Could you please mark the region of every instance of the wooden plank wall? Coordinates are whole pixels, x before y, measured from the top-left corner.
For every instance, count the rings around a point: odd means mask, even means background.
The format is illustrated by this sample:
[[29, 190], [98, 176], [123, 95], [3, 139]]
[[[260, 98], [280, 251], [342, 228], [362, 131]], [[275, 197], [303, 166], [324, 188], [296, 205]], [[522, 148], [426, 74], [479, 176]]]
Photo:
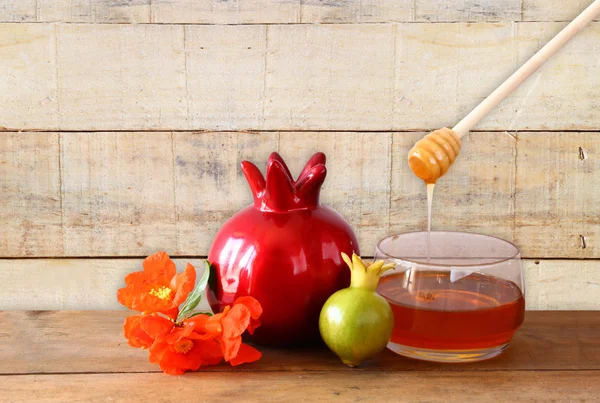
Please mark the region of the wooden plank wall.
[[[342, 212], [355, 228], [365, 255], [372, 255], [376, 240], [390, 233], [422, 229], [426, 221], [424, 185], [411, 174], [406, 163], [407, 150], [428, 130], [453, 125], [591, 1], [489, 0], [353, 0], [323, 2], [314, 0], [135, 0], [127, 2], [103, 0], [0, 0], [0, 309], [115, 309], [114, 294], [126, 273], [138, 268], [142, 257], [160, 249], [198, 264], [207, 253], [213, 236], [225, 220], [251, 200], [238, 164], [246, 158], [263, 167], [270, 151], [280, 151], [296, 174], [310, 155], [319, 149], [328, 155], [328, 175], [322, 199]], [[462, 155], [436, 189], [433, 228], [475, 231], [503, 237], [520, 245], [525, 259], [528, 309], [600, 309], [600, 22], [594, 22], [489, 116], [465, 140]]]

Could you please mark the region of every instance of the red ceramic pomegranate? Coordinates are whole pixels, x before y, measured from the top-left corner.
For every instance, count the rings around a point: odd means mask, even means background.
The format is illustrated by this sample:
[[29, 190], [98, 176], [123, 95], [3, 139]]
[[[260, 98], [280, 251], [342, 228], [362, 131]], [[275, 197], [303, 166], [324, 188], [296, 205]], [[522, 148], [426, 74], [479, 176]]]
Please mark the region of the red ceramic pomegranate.
[[211, 275], [207, 295], [214, 312], [220, 312], [238, 297], [249, 295], [257, 299], [263, 307], [262, 324], [255, 332], [253, 341], [261, 344], [276, 345], [287, 345], [308, 343], [319, 339], [318, 320], [320, 311], [327, 298], [336, 291], [349, 285], [350, 273], [341, 258], [341, 253], [360, 253], [356, 237], [346, 220], [333, 209], [319, 203], [320, 190], [326, 176], [325, 157], [324, 153], [317, 153], [308, 162], [295, 182], [280, 154], [272, 153], [268, 162], [265, 179], [255, 165], [247, 161], [242, 162], [241, 167], [253, 193], [254, 204], [243, 209], [227, 221], [218, 233], [207, 257], [216, 269]]

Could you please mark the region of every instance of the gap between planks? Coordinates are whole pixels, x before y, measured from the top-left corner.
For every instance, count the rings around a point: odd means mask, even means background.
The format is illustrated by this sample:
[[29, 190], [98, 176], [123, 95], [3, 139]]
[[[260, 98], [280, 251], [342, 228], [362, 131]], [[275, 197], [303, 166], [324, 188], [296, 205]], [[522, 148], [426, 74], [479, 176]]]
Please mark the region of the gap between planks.
[[[525, 20], [527, 21], [513, 19], [509, 20], [505, 19], [503, 20], [473, 20], [451, 21], [396, 21], [374, 22], [357, 22], [353, 21], [341, 22], [312, 22], [268, 23], [264, 22], [248, 23], [200, 23], [178, 22], [167, 23], [155, 22], [93, 22], [53, 21], [0, 21], [0, 24], [12, 24], [16, 25], [21, 24], [49, 24], [72, 25], [93, 25], [97, 26], [106, 25], [116, 26], [121, 25], [144, 25], [177, 26], [285, 26], [308, 25], [324, 26], [339, 25], [363, 25], [367, 26], [404, 24], [419, 25], [460, 24], [489, 24], [512, 23], [567, 23], [572, 21], [571, 19], [553, 20]], [[600, 20], [592, 20], [596, 23]]]
[[[271, 133], [373, 133], [402, 133], [429, 132], [433, 129], [426, 128], [392, 129], [388, 130], [350, 129], [320, 129], [316, 130], [306, 129], [254, 129], [232, 130], [200, 129], [139, 129], [97, 130], [84, 130], [73, 129], [65, 130], [43, 129], [17, 129], [0, 127], [0, 133], [63, 133], [67, 134], [72, 133], [163, 133], [167, 132], [174, 133], [234, 133], [248, 134]], [[600, 129], [586, 129], [581, 129], [495, 129], [473, 130], [468, 133], [508, 133], [512, 138], [516, 137], [510, 132], [519, 133], [600, 133]]]
[[[437, 369], [428, 368], [420, 369], [403, 369], [400, 371], [396, 369], [383, 369], [377, 370], [369, 369], [368, 374], [385, 374], [401, 372], [420, 373], [434, 373], [438, 374], [449, 373], [476, 372], [493, 373], [518, 372], [526, 373], [531, 372], [541, 372], [545, 373], [562, 372], [596, 372], [600, 373], [599, 369], [534, 369], [536, 368], [507, 369], [487, 368], [473, 369], [473, 367], [463, 367], [465, 368]], [[0, 373], [0, 378], [7, 377], [53, 376], [92, 375], [134, 374], [162, 374], [162, 370], [137, 371], [91, 372], [55, 372], [33, 373]], [[344, 368], [335, 370], [327, 369], [247, 369], [239, 371], [245, 373], [278, 373], [285, 374], [289, 373], [306, 374], [313, 374], [349, 371], [356, 371], [350, 367], [349, 369]], [[210, 371], [203, 371], [211, 374], [230, 374], [235, 373], [230, 370], [222, 369], [211, 369]], [[204, 372], [200, 370], [194, 373], [199, 373]]]
[[[9, 256], [0, 256], [0, 261], [17, 260], [133, 260], [146, 259], [146, 255], [116, 255], [112, 256], [17, 256], [13, 257]], [[557, 257], [537, 257], [522, 257], [521, 260], [535, 261], [535, 264], [539, 264], [542, 261], [556, 261], [560, 260], [575, 261], [600, 261], [600, 258], [579, 258]], [[174, 259], [207, 259], [209, 256], [197, 255], [188, 255], [170, 254], [169, 256]], [[372, 259], [375, 257], [371, 255], [361, 255], [362, 258], [367, 259]]]

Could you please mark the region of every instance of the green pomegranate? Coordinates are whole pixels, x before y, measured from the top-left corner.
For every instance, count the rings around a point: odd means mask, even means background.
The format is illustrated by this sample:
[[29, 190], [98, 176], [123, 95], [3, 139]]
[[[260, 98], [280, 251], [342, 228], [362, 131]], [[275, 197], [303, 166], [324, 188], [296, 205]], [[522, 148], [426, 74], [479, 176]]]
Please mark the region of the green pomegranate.
[[339, 356], [344, 364], [351, 366], [358, 366], [364, 361], [372, 357], [384, 349], [391, 337], [394, 321], [392, 311], [387, 301], [375, 291], [382, 273], [395, 267], [393, 264], [386, 264], [382, 261], [374, 262], [367, 268], [358, 255], [353, 254], [352, 260], [342, 252], [342, 257], [351, 270], [351, 283], [350, 287], [338, 291], [329, 297], [321, 310], [319, 324], [321, 336], [329, 348]]

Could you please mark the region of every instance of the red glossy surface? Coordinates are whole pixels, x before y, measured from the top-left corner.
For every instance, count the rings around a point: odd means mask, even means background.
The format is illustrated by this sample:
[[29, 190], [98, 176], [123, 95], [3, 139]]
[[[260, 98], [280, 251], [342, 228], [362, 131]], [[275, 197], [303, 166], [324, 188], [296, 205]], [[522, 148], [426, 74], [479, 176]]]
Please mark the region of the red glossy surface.
[[242, 168], [249, 182], [254, 195], [254, 205], [245, 208], [228, 220], [218, 233], [209, 253], [209, 261], [214, 264], [216, 271], [211, 279], [207, 295], [214, 312], [220, 311], [240, 296], [251, 295], [262, 304], [264, 311], [261, 320], [262, 324], [255, 334], [254, 341], [262, 344], [285, 345], [311, 342], [319, 337], [318, 318], [322, 305], [332, 293], [349, 285], [350, 275], [339, 253], [359, 253], [357, 240], [351, 228], [341, 215], [329, 207], [319, 205], [319, 190], [325, 178], [325, 156], [321, 153], [315, 153], [295, 183], [280, 156], [274, 153], [270, 157], [265, 181], [257, 168], [248, 162], [243, 163]]

